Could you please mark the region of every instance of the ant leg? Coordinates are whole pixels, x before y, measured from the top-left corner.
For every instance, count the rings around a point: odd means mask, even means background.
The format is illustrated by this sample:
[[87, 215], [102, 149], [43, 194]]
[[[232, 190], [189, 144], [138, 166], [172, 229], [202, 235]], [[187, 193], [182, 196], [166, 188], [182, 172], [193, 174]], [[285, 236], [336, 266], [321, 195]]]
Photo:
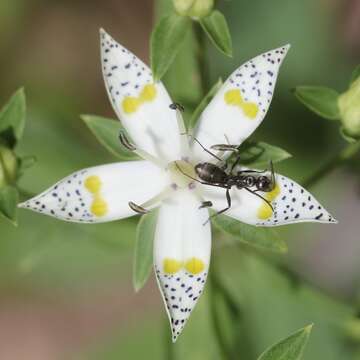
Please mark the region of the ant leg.
[[231, 175], [238, 164], [239, 164], [240, 160], [240, 155], [239, 153], [236, 159], [231, 168], [230, 173]]
[[189, 134], [185, 133], [188, 136], [192, 138], [200, 145], [203, 150], [215, 158], [219, 161], [223, 161], [224, 160], [220, 158], [213, 153], [201, 144], [199, 140], [195, 137]]
[[232, 202], [231, 204], [230, 188], [227, 188], [226, 193], [227, 207], [217, 212], [209, 217], [207, 221], [203, 224], [203, 226], [207, 224], [211, 219], [225, 212], [231, 208]]
[[211, 201], [205, 201], [200, 205], [199, 209], [206, 208], [214, 206], [213, 205]]
[[129, 202], [128, 204], [131, 209], [135, 212], [139, 214], [145, 214], [149, 212], [148, 210], [138, 205], [133, 202]]
[[266, 169], [262, 171], [252, 170], [241, 170], [240, 173], [257, 173], [261, 174], [267, 172], [268, 170]]
[[254, 195], [255, 195], [260, 198], [267, 203], [267, 205], [272, 209], [270, 210], [274, 211], [274, 209], [271, 203], [266, 199], [255, 191], [250, 189], [246, 187], [242, 188], [246, 190], [249, 192]]

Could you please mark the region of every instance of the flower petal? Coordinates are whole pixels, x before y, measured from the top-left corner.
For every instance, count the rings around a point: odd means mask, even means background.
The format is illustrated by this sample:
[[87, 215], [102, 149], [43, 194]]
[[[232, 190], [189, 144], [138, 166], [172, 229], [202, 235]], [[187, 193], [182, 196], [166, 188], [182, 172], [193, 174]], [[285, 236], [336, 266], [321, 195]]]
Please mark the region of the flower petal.
[[[213, 145], [227, 143], [234, 144], [241, 144], [257, 128], [264, 118], [271, 102], [274, 90], [279, 68], [290, 46], [287, 45], [263, 54], [251, 60], [240, 67], [230, 76], [210, 103], [205, 109], [199, 119], [196, 131], [196, 137], [205, 147], [209, 148]], [[194, 150], [199, 160], [205, 161], [209, 159], [209, 155], [205, 152], [194, 142]]]
[[130, 161], [94, 167], [79, 171], [65, 178], [41, 194], [19, 205], [22, 207], [67, 221], [89, 223], [97, 223], [110, 221], [135, 215], [134, 211], [129, 208], [128, 202], [132, 201], [140, 204], [163, 190], [168, 181], [162, 170], [147, 161]]
[[204, 225], [208, 218], [208, 211], [204, 209], [199, 209], [200, 201], [186, 190], [164, 202], [160, 209], [155, 237], [154, 256], [156, 274], [160, 290], [164, 300], [171, 325], [173, 342], [175, 342], [182, 330], [204, 287], [208, 271], [211, 251], [211, 230], [209, 221]]
[[[230, 194], [231, 194], [232, 206], [225, 214], [247, 224], [259, 226], [275, 226], [293, 223], [304, 222], [338, 223], [320, 204], [308, 191], [292, 180], [284, 176], [276, 174], [276, 185], [273, 191], [269, 192], [257, 192], [272, 204], [273, 209], [261, 198], [243, 189], [232, 188]], [[208, 186], [204, 186], [204, 199], [212, 202], [216, 211], [224, 209], [227, 205], [223, 189]]]
[[131, 138], [138, 147], [158, 157], [164, 158], [169, 161], [180, 159], [180, 140], [175, 111], [168, 107], [172, 102], [165, 88], [161, 82], [154, 82], [149, 68], [133, 54], [119, 44], [103, 30], [101, 30], [101, 55], [104, 80], [110, 100], [115, 111]]

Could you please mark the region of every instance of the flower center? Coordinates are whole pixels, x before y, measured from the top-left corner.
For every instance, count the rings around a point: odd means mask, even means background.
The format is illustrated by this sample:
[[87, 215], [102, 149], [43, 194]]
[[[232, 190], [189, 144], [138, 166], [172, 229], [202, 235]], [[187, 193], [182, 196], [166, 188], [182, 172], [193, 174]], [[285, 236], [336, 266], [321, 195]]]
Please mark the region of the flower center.
[[173, 162], [169, 163], [168, 168], [170, 176], [171, 182], [175, 184], [180, 188], [185, 188], [189, 186], [189, 185], [195, 181], [192, 178], [196, 179], [197, 177], [193, 165], [188, 162], [184, 160], [178, 160]]

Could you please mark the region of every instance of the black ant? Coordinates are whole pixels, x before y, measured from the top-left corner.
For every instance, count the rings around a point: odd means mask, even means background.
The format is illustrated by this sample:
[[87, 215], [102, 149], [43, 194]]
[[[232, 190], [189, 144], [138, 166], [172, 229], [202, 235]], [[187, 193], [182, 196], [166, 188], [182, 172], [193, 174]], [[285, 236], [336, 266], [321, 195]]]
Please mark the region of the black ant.
[[[194, 167], [196, 173], [199, 179], [194, 178], [182, 170], [176, 162], [175, 163], [179, 171], [184, 175], [199, 183], [226, 189], [226, 193], [227, 207], [219, 211], [210, 217], [219, 215], [225, 212], [231, 208], [231, 201], [230, 190], [234, 185], [238, 189], [243, 189], [257, 196], [267, 203], [271, 207], [272, 211], [274, 210], [270, 202], [259, 194], [257, 194], [258, 191], [265, 192], [271, 192], [275, 186], [275, 176], [272, 162], [270, 161], [271, 178], [264, 175], [256, 176], [266, 171], [244, 170], [239, 171], [235, 174], [232, 173], [240, 161], [240, 156], [237, 145], [219, 144], [211, 146], [211, 149], [224, 152], [227, 151], [231, 151], [237, 153], [236, 159], [232, 165], [230, 171], [226, 172], [228, 165], [227, 161], [222, 167], [209, 162], [199, 163]], [[224, 161], [223, 160], [206, 148], [194, 137], [192, 137], [201, 147], [205, 151], [220, 162]], [[175, 103], [170, 105], [170, 109], [183, 111], [183, 107]], [[210, 207], [213, 205], [211, 201], [206, 201], [201, 204], [200, 208]], [[257, 190], [251, 190], [254, 186]], [[183, 135], [192, 136], [187, 134], [181, 134]]]

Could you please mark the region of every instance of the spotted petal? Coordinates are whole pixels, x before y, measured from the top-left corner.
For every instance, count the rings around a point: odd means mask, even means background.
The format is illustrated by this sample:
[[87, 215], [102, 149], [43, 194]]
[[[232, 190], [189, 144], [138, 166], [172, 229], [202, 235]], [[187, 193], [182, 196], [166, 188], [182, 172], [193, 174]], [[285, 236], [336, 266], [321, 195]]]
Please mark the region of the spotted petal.
[[[257, 192], [272, 205], [272, 208], [262, 199], [258, 196], [243, 189], [240, 190], [233, 188], [230, 193], [231, 194], [232, 206], [225, 214], [238, 220], [245, 223], [258, 226], [275, 226], [293, 223], [304, 222], [338, 223], [317, 200], [308, 191], [292, 180], [282, 175], [276, 175], [276, 185], [273, 191], [269, 192]], [[224, 194], [224, 190], [213, 187], [204, 186], [204, 198], [213, 202], [214, 209], [218, 211], [227, 207], [227, 205]]]
[[148, 161], [131, 161], [98, 166], [79, 171], [65, 178], [41, 194], [19, 205], [22, 207], [67, 221], [89, 223], [100, 223], [128, 217], [136, 214], [128, 206], [129, 200], [140, 204], [164, 190], [167, 180], [163, 171]]
[[[256, 57], [243, 65], [234, 72], [227, 80], [210, 103], [205, 109], [199, 119], [196, 131], [196, 137], [205, 147], [209, 148], [215, 144], [221, 144], [229, 142], [231, 144], [241, 144], [257, 128], [264, 118], [266, 114], [272, 99], [279, 68], [289, 48], [289, 45], [273, 50]], [[199, 160], [205, 161], [209, 159], [209, 155], [200, 148], [197, 143], [194, 143], [194, 150]]]
[[204, 288], [209, 266], [211, 247], [211, 231], [209, 222], [203, 225], [208, 218], [208, 211], [204, 209], [199, 210], [200, 201], [190, 193], [185, 192], [179, 194], [163, 203], [160, 209], [155, 237], [154, 255], [157, 280], [164, 300], [171, 325], [173, 341], [177, 339]]
[[165, 88], [161, 82], [154, 82], [151, 71], [145, 64], [129, 51], [118, 43], [109, 35], [101, 29], [101, 54], [103, 74], [106, 87], [113, 108], [132, 139], [137, 146], [150, 153], [159, 157], [170, 160], [180, 159], [179, 136], [175, 111], [168, 108], [172, 102]]

